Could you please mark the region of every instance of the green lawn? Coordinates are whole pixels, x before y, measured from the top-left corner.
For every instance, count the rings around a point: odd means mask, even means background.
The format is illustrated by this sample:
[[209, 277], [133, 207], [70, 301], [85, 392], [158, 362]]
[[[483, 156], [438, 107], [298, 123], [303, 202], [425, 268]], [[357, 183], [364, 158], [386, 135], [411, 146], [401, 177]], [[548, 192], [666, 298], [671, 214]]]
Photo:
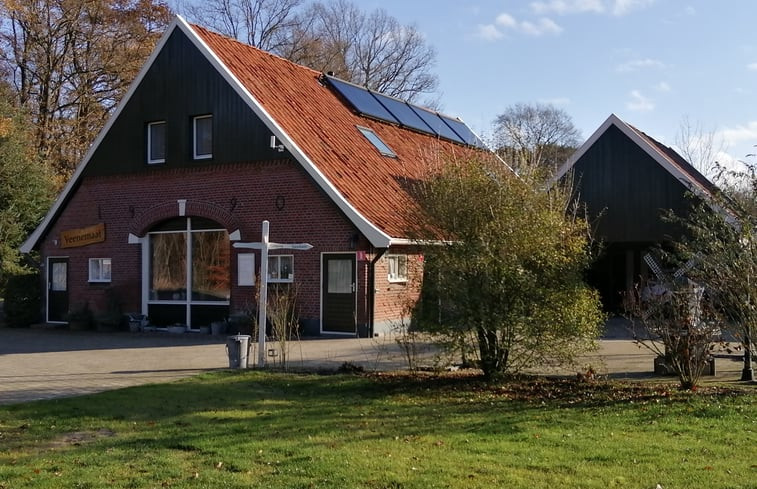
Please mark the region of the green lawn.
[[139, 387], [78, 398], [0, 407], [0, 488], [228, 488], [528, 488], [657, 488], [757, 488], [757, 393], [754, 388], [709, 387], [693, 394], [678, 392], [674, 386], [534, 379], [488, 385], [470, 377], [418, 378], [395, 376], [301, 375], [250, 371], [219, 372], [172, 384]]

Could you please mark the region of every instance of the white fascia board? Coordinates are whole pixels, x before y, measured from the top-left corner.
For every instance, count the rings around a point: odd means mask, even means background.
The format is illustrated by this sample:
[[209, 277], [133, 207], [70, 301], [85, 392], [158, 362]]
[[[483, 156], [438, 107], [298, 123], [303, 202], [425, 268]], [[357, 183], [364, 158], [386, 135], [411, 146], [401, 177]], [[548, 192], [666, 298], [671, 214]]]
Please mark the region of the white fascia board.
[[375, 248], [387, 248], [391, 243], [393, 238], [382, 231], [372, 223], [355, 208], [346, 199], [279, 125], [256, 98], [251, 94], [241, 82], [182, 17], [177, 16], [178, 25], [187, 36], [204, 55], [222, 76], [284, 146], [297, 160], [318, 185], [325, 191], [327, 195], [369, 241]]
[[20, 247], [21, 253], [28, 253], [32, 251], [48, 228], [80, 178], [92, 156], [134, 93], [177, 25], [179, 19], [177, 18], [171, 22], [149, 57], [112, 114], [77, 167], [74, 173], [65, 186], [43, 220]]

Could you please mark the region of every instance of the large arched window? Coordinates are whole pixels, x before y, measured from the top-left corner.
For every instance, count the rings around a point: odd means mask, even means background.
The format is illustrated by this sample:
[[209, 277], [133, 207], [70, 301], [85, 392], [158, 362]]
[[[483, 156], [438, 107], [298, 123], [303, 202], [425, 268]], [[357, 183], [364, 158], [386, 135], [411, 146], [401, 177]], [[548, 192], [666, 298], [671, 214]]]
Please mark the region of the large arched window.
[[153, 324], [164, 326], [179, 323], [195, 328], [225, 318], [228, 314], [230, 291], [230, 249], [228, 232], [212, 220], [196, 217], [182, 217], [163, 222], [149, 232], [148, 314]]

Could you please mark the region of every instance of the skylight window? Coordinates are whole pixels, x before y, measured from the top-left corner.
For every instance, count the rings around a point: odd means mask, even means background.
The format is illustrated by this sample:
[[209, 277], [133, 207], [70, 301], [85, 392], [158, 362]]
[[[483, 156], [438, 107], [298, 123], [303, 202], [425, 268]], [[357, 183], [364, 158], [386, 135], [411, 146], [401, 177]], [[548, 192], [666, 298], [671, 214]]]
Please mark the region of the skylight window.
[[382, 155], [395, 158], [397, 157], [396, 153], [384, 143], [374, 131], [370, 129], [358, 126], [357, 125], [358, 130], [367, 138]]

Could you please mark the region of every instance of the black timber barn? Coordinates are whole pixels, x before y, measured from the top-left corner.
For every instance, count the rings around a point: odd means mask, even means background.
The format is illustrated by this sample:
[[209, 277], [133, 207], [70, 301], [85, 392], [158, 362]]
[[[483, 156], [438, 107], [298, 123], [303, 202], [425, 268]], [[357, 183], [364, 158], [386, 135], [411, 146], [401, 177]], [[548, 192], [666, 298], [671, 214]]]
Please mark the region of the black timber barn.
[[555, 180], [570, 178], [575, 198], [586, 206], [589, 218], [595, 221], [595, 239], [603, 244], [603, 252], [590, 271], [588, 278], [590, 283], [600, 291], [605, 308], [610, 312], [621, 311], [623, 294], [648, 275], [649, 271], [643, 258], [653, 248], [680, 236], [681, 230], [662, 218], [667, 211], [672, 211], [678, 216], [687, 216], [698, 196], [710, 195], [716, 189], [711, 182], [675, 151], [612, 114], [557, 172]]

